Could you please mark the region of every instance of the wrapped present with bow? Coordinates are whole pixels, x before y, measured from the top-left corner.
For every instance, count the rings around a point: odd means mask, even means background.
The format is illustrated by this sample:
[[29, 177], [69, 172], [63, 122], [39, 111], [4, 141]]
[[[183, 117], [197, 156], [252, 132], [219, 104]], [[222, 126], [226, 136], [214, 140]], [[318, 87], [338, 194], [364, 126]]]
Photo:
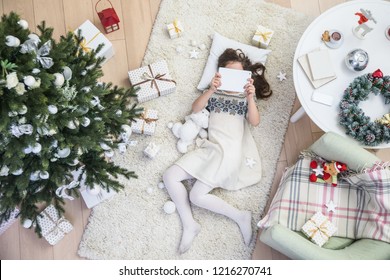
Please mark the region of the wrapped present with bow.
[[180, 21], [176, 19], [171, 23], [167, 24], [167, 28], [170, 38], [173, 39], [180, 37], [183, 33], [183, 27]]
[[141, 114], [140, 118], [136, 118], [132, 121], [131, 126], [132, 132], [140, 134], [151, 135], [153, 135], [155, 131], [156, 127], [156, 122], [158, 119], [158, 110], [148, 109]]
[[261, 25], [259, 25], [258, 24], [257, 29], [252, 39], [252, 44], [258, 47], [263, 48], [267, 48], [274, 33], [274, 31], [265, 27]]
[[176, 83], [171, 77], [168, 68], [168, 66], [165, 60], [161, 60], [151, 64], [128, 72], [129, 79], [133, 87], [139, 87], [139, 89], [136, 94], [137, 94], [137, 99], [139, 103], [145, 102], [171, 93], [175, 92], [176, 88]]
[[102, 49], [97, 53], [97, 57], [103, 57], [106, 59], [102, 62], [104, 63], [108, 60], [114, 55], [114, 51], [112, 43], [108, 40], [106, 36], [102, 33], [100, 31], [91, 21], [87, 20], [80, 26], [74, 32], [74, 34], [78, 35], [78, 30], [81, 30], [81, 35], [83, 38], [80, 44], [81, 51], [86, 52], [91, 52], [92, 50], [96, 50], [99, 45], [103, 44]]
[[305, 223], [301, 229], [302, 232], [314, 243], [321, 247], [326, 243], [329, 239], [338, 229], [332, 224], [330, 220], [320, 212], [316, 212], [310, 219], [310, 220]]
[[41, 233], [43, 237], [47, 240], [50, 245], [54, 245], [64, 238], [65, 234], [69, 233], [73, 228], [72, 224], [67, 220], [63, 217], [61, 217], [57, 210], [53, 205], [49, 205], [38, 215], [37, 219], [37, 223], [41, 229]]

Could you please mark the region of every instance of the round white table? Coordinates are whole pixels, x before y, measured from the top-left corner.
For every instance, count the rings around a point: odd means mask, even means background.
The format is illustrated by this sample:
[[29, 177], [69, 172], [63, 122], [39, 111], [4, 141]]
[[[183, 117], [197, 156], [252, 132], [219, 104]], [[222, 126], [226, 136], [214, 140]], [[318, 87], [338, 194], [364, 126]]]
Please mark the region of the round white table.
[[[296, 49], [293, 65], [293, 76], [296, 92], [302, 107], [293, 117], [291, 121], [296, 121], [304, 110], [314, 123], [325, 132], [330, 131], [346, 136], [344, 128], [339, 123], [339, 104], [344, 91], [355, 78], [364, 74], [373, 72], [380, 68], [384, 75], [390, 75], [390, 42], [385, 35], [385, 30], [390, 24], [390, 2], [381, 0], [357, 0], [343, 3], [328, 10], [315, 19], [308, 27], [303, 34]], [[319, 48], [328, 49], [333, 68], [337, 77], [336, 79], [316, 89], [313, 86], [297, 60], [301, 56]], [[385, 105], [383, 97], [379, 95], [370, 94], [369, 100], [359, 103], [359, 105], [372, 121], [390, 112], [390, 105]], [[356, 72], [348, 69], [345, 63], [345, 57], [352, 50], [359, 48], [368, 52], [369, 62], [364, 71]], [[360, 12], [360, 9], [370, 10], [377, 23], [370, 21], [366, 23], [374, 29], [362, 39], [357, 38], [352, 31], [358, 24], [359, 17], [355, 13]], [[343, 34], [344, 40], [341, 46], [335, 49], [327, 47], [321, 39], [324, 30], [338, 30]], [[333, 102], [331, 106], [311, 100], [314, 90], [333, 97]], [[370, 148], [377, 149], [390, 147], [390, 143], [384, 143]]]

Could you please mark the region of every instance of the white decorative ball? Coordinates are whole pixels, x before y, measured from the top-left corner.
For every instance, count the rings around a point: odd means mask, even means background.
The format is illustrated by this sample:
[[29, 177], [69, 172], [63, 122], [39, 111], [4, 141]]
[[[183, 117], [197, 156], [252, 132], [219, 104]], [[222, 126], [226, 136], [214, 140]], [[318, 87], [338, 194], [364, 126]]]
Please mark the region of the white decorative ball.
[[27, 76], [25, 76], [23, 80], [25, 85], [29, 87], [31, 87], [35, 85], [36, 81], [34, 77], [29, 75]]
[[11, 173], [12, 174], [16, 176], [21, 175], [23, 173], [23, 169], [21, 168], [17, 170], [16, 170]]
[[81, 74], [83, 76], [84, 76], [88, 73], [86, 72], [88, 71], [85, 70], [81, 71], [80, 75]]
[[18, 110], [18, 114], [22, 115], [26, 114], [28, 110], [27, 106], [23, 104], [21, 108]]
[[197, 41], [195, 40], [191, 40], [191, 45], [195, 47], [196, 45], [197, 47]]
[[83, 117], [81, 123], [82, 126], [84, 127], [88, 127], [91, 122], [91, 120], [87, 117]]
[[25, 148], [24, 148], [23, 152], [26, 154], [28, 154], [32, 153], [32, 148], [33, 147], [29, 146]]
[[117, 110], [115, 114], [119, 117], [122, 115], [122, 110]]
[[59, 158], [65, 158], [70, 155], [71, 150], [70, 149], [69, 147], [65, 147], [64, 149], [61, 149], [57, 151], [57, 154]]
[[28, 35], [28, 38], [33, 41], [37, 43], [39, 43], [41, 41], [38, 35], [37, 35], [33, 33], [32, 33]]
[[9, 36], [6, 36], [6, 40], [5, 44], [10, 47], [18, 47], [20, 44], [20, 40], [18, 38], [11, 35], [7, 35]]
[[96, 185], [92, 186], [94, 187], [87, 187], [86, 192], [87, 190], [87, 193], [91, 195], [96, 196], [101, 192], [101, 190], [100, 186]]
[[22, 19], [17, 22], [22, 28], [22, 29], [26, 29], [24, 30], [28, 29], [29, 26], [27, 21]]
[[165, 188], [165, 186], [163, 182], [159, 182], [158, 185], [159, 188], [161, 189]]
[[39, 180], [39, 175], [40, 171], [36, 171], [30, 174], [30, 179], [31, 181], [35, 181]]
[[32, 147], [32, 151], [34, 154], [38, 154], [42, 149], [42, 147], [40, 143], [34, 143], [34, 145]]
[[76, 158], [70, 163], [67, 164], [71, 166], [76, 166], [79, 162], [80, 161]]
[[44, 180], [49, 178], [49, 173], [46, 171], [41, 171], [39, 172], [39, 176], [41, 179], [45, 179]]
[[174, 124], [172, 123], [174, 122], [169, 122], [167, 125], [168, 128], [171, 129], [172, 129]]
[[165, 213], [170, 214], [174, 213], [176, 209], [175, 203], [171, 201], [167, 201], [164, 205], [163, 210], [164, 208]]
[[27, 229], [31, 227], [33, 223], [32, 220], [28, 219], [27, 219], [23, 221], [23, 227]]
[[41, 72], [40, 69], [36, 68], [35, 67], [32, 71], [33, 74], [37, 74]]
[[55, 78], [54, 82], [53, 82], [55, 86], [60, 87], [64, 84], [65, 80], [64, 75], [63, 75], [60, 73], [57, 73], [53, 74]]
[[13, 117], [18, 115], [18, 112], [14, 111], [9, 111], [8, 114], [9, 117]]
[[49, 105], [48, 108], [49, 113], [54, 115], [55, 114], [59, 111], [58, 110], [57, 106], [53, 105]]
[[63, 75], [65, 79], [66, 80], [70, 80], [72, 77], [72, 71], [68, 66], [64, 66], [63, 69]]
[[153, 188], [152, 187], [148, 187], [147, 190], [147, 191], [148, 194], [152, 194], [153, 192]]

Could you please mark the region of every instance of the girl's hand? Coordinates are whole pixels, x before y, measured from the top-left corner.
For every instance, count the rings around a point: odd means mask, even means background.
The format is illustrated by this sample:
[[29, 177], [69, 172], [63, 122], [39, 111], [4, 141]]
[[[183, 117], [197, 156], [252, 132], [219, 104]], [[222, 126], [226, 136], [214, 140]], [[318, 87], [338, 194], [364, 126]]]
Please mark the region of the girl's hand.
[[246, 97], [248, 101], [253, 99], [255, 95], [255, 88], [253, 84], [254, 80], [250, 78], [248, 79], [248, 83], [244, 86]]
[[221, 74], [217, 72], [211, 81], [210, 85], [210, 89], [215, 92], [217, 89], [217, 88], [221, 86]]

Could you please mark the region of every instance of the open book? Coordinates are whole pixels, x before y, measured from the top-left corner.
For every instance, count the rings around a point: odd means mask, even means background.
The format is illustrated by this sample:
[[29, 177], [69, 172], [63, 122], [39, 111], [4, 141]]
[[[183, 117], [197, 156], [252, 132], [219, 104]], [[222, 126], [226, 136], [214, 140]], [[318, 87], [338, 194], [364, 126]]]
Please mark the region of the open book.
[[333, 69], [329, 55], [327, 50], [315, 50], [299, 57], [298, 60], [302, 68], [312, 84], [314, 88], [318, 88], [327, 83], [337, 78]]

